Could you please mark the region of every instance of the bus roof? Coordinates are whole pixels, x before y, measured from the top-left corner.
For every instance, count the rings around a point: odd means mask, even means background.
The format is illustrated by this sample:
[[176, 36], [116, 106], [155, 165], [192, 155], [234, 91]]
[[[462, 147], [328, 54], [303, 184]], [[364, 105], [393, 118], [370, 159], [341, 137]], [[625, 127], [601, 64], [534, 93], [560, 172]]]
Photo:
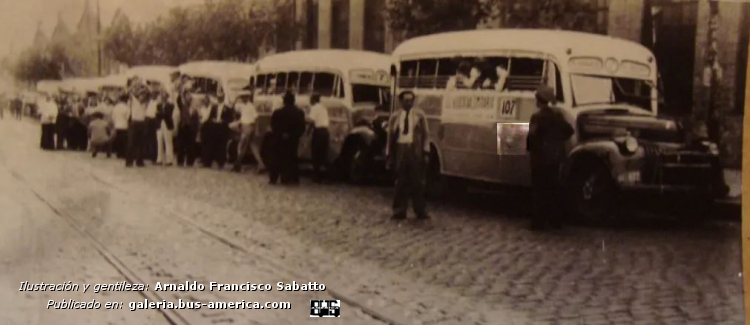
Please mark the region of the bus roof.
[[178, 69], [181, 73], [191, 76], [206, 77], [218, 79], [240, 78], [249, 79], [255, 70], [253, 64], [228, 61], [192, 61], [179, 66]]
[[296, 69], [308, 69], [313, 68], [341, 70], [347, 72], [353, 70], [367, 68], [372, 69], [389, 70], [392, 60], [390, 56], [376, 52], [352, 50], [304, 50], [280, 53], [268, 56], [258, 61], [257, 66], [259, 70]]
[[162, 82], [169, 82], [171, 73], [179, 71], [177, 67], [161, 65], [148, 65], [144, 66], [136, 66], [129, 69], [125, 74], [128, 77], [138, 76], [143, 79], [156, 80]]
[[61, 82], [60, 87], [63, 90], [69, 92], [77, 92], [81, 93], [88, 92], [97, 92], [100, 90], [98, 88], [101, 82], [101, 78], [68, 78], [70, 79], [65, 79]]
[[499, 30], [478, 30], [441, 33], [414, 38], [406, 41], [396, 48], [393, 54], [397, 58], [426, 56], [431, 54], [438, 55], [459, 55], [463, 53], [474, 53], [494, 51], [505, 51], [534, 52], [550, 54], [559, 59], [567, 59], [571, 57], [581, 57], [592, 56], [600, 58], [615, 58], [619, 60], [630, 60], [638, 62], [653, 62], [654, 56], [650, 50], [638, 43], [608, 36], [579, 32], [555, 30], [533, 29], [503, 29]]

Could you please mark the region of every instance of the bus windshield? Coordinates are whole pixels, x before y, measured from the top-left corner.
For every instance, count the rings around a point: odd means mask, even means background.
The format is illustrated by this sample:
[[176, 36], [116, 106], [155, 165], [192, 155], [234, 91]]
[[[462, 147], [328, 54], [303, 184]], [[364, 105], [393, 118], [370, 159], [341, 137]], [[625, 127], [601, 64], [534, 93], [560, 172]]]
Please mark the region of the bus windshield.
[[591, 105], [596, 104], [623, 104], [632, 105], [648, 111], [652, 111], [652, 90], [655, 85], [651, 82], [646, 80], [614, 77], [576, 74], [571, 76], [574, 100], [577, 106]]
[[390, 91], [389, 87], [383, 86], [370, 85], [360, 84], [352, 84], [353, 103], [366, 103], [385, 104], [389, 101]]

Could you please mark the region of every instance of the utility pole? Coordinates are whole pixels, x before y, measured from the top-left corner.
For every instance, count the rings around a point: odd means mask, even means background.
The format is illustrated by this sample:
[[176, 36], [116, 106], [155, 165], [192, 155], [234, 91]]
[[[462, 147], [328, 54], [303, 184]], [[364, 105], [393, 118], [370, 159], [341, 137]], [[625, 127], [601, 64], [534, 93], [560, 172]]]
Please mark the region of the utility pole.
[[100, 6], [100, 2], [101, 1], [97, 0], [97, 35], [96, 39], [97, 43], [97, 50], [98, 76], [101, 77], [102, 75], [102, 64], [101, 41], [101, 25]]

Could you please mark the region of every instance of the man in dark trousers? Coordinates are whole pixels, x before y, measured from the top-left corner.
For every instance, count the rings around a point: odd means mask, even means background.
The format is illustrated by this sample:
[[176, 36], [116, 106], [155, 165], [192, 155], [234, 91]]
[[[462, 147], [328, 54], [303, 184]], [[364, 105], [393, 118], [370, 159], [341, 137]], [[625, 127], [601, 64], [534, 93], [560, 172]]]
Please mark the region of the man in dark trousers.
[[404, 91], [398, 96], [402, 109], [391, 117], [389, 125], [390, 139], [388, 149], [388, 153], [391, 164], [395, 169], [397, 179], [393, 204], [393, 220], [402, 220], [406, 218], [409, 201], [411, 200], [414, 211], [418, 219], [423, 220], [429, 219], [426, 209], [425, 197], [426, 169], [430, 155], [430, 142], [428, 125], [425, 113], [420, 109], [414, 108], [415, 93], [408, 91]]
[[531, 225], [531, 230], [540, 230], [550, 228], [559, 228], [561, 224], [560, 208], [562, 203], [562, 196], [559, 177], [560, 168], [566, 156], [565, 142], [575, 133], [573, 127], [566, 121], [561, 113], [551, 108], [550, 104], [555, 102], [556, 97], [553, 89], [545, 85], [541, 85], [536, 92], [536, 104], [539, 109], [531, 118], [527, 143], [527, 149], [530, 154], [534, 206], [534, 210]]
[[177, 162], [179, 166], [185, 166], [192, 167], [195, 161], [197, 152], [197, 142], [196, 144], [197, 134], [201, 123], [199, 113], [192, 101], [192, 99], [187, 84], [187, 79], [185, 77], [177, 87], [178, 96], [176, 101], [179, 112], [179, 121], [176, 140]]
[[305, 113], [295, 105], [295, 97], [291, 92], [287, 91], [283, 98], [283, 107], [273, 112], [271, 122], [273, 149], [272, 160], [269, 165], [270, 184], [276, 184], [280, 176], [282, 184], [289, 185], [295, 185], [299, 184], [298, 148], [300, 138], [305, 130]]
[[147, 139], [146, 110], [146, 106], [149, 100], [150, 95], [147, 89], [139, 84], [137, 80], [133, 80], [134, 84], [131, 89], [131, 97], [129, 103], [129, 123], [127, 141], [126, 167], [132, 167], [134, 162], [139, 167], [144, 167], [144, 144]]
[[204, 118], [201, 133], [201, 148], [203, 167], [207, 168], [211, 168], [214, 161], [216, 161], [219, 169], [223, 169], [225, 165], [227, 156], [227, 144], [229, 136], [229, 125], [234, 119], [234, 114], [233, 109], [224, 103], [224, 95], [220, 94], [216, 103], [208, 103], [203, 109], [209, 111], [204, 111]]
[[68, 132], [70, 121], [69, 111], [70, 109], [67, 98], [63, 97], [59, 100], [58, 109], [58, 113], [56, 117], [55, 127], [56, 141], [56, 150], [62, 150], [66, 149], [66, 143], [68, 140]]

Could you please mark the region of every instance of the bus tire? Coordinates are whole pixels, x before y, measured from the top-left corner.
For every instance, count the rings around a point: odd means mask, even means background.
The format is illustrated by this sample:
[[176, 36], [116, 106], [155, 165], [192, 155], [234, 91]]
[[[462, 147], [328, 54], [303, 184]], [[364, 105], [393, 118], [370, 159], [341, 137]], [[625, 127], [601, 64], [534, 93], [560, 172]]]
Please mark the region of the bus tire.
[[614, 208], [618, 195], [618, 191], [617, 186], [608, 169], [602, 162], [591, 159], [587, 159], [575, 165], [571, 172], [568, 184], [569, 201], [572, 215], [579, 220], [588, 223], [594, 223], [611, 222], [614, 212]]

